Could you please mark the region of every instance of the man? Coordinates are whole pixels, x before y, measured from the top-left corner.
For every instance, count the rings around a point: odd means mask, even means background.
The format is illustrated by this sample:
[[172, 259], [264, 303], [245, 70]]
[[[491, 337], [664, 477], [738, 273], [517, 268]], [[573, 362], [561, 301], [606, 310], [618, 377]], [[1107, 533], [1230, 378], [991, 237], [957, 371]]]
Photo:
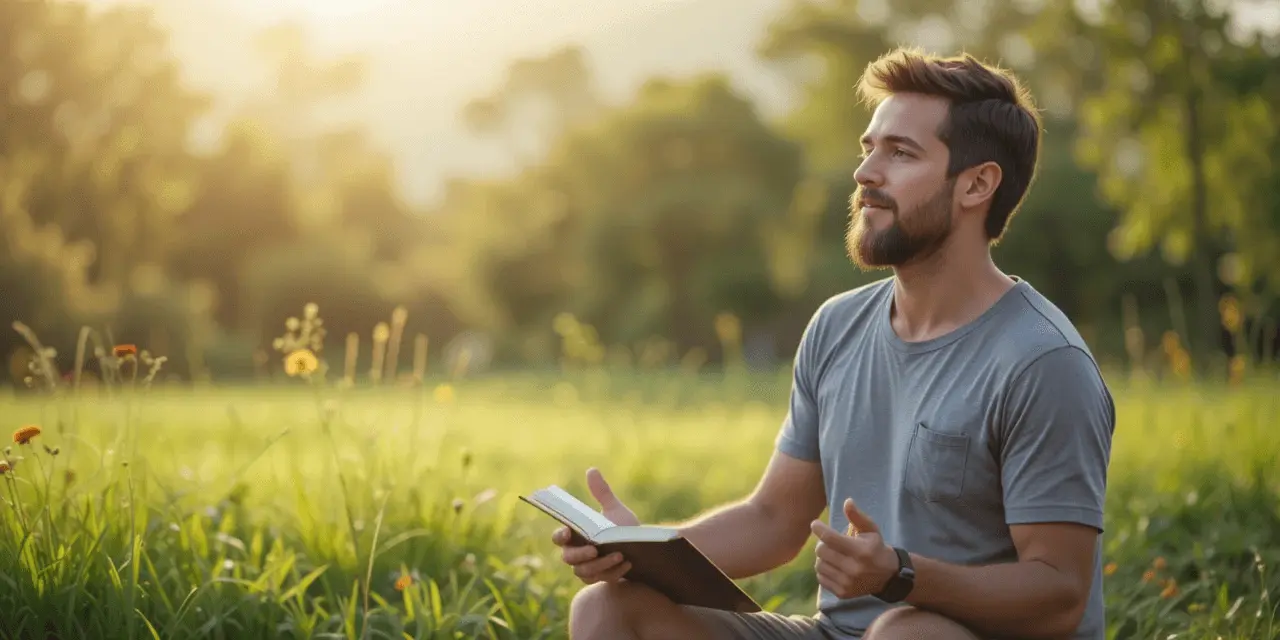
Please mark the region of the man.
[[[895, 276], [834, 296], [815, 313], [798, 347], [789, 410], [763, 478], [751, 496], [682, 525], [680, 530], [733, 579], [756, 575], [790, 562], [814, 536], [820, 611], [814, 617], [730, 613], [675, 605], [646, 586], [620, 579], [629, 567], [624, 558], [596, 558], [594, 548], [569, 546], [563, 529], [554, 535], [565, 561], [586, 584], [571, 604], [570, 629], [573, 639], [737, 639], [1104, 638], [1100, 535], [1114, 418], [1114, 403], [1089, 350], [1068, 319], [1026, 281], [1005, 275], [993, 263], [989, 248], [1001, 238], [1036, 173], [1040, 123], [1028, 96], [1012, 75], [967, 57], [944, 59], [898, 49], [869, 65], [860, 84], [861, 96], [876, 108], [865, 134], [847, 241], [850, 258], [863, 269], [892, 268]], [[587, 482], [606, 515], [616, 521], [638, 523], [594, 468]], [[829, 507], [830, 525], [816, 518]]]

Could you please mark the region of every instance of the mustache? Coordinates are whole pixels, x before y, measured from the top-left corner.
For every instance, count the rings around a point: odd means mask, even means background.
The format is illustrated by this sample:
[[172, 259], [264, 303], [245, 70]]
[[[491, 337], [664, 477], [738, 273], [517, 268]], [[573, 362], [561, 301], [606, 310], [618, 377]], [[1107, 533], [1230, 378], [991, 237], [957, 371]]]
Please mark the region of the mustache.
[[875, 188], [868, 189], [858, 188], [850, 198], [850, 203], [855, 210], [859, 210], [865, 206], [871, 206], [885, 208], [893, 211], [897, 210], [896, 202], [886, 193]]

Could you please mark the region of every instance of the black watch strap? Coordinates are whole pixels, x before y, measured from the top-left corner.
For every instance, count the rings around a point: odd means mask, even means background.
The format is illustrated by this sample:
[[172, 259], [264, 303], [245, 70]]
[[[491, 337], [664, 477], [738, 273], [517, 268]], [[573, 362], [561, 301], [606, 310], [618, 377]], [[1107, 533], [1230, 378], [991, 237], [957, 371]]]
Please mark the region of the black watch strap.
[[893, 547], [899, 561], [899, 568], [897, 572], [888, 582], [882, 591], [873, 595], [880, 600], [892, 603], [899, 602], [906, 598], [914, 586], [915, 572], [908, 552], [901, 548]]

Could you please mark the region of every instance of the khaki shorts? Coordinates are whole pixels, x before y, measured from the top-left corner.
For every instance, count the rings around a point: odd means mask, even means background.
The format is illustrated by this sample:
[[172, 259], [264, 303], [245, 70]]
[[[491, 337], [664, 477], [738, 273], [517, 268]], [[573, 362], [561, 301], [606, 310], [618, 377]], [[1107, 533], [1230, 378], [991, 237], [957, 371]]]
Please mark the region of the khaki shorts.
[[690, 640], [836, 640], [834, 636], [829, 635], [820, 625], [816, 616], [786, 615], [770, 612], [760, 612], [745, 614], [698, 607], [686, 606], [683, 608], [710, 629], [711, 634], [704, 639], [686, 639]]

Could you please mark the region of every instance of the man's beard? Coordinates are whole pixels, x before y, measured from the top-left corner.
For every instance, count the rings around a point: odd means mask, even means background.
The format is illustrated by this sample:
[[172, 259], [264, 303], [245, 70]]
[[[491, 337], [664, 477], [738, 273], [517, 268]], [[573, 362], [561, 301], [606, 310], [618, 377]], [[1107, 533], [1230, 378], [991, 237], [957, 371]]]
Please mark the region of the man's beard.
[[851, 218], [846, 237], [846, 249], [851, 260], [865, 272], [891, 267], [899, 267], [914, 261], [926, 259], [938, 251], [950, 235], [952, 228], [951, 214], [953, 182], [948, 179], [933, 197], [905, 216], [907, 224], [903, 224], [904, 217], [900, 216], [897, 204], [880, 192], [874, 192], [873, 203], [887, 204], [894, 219], [890, 228], [875, 232], [857, 204], [862, 187], [850, 198]]

